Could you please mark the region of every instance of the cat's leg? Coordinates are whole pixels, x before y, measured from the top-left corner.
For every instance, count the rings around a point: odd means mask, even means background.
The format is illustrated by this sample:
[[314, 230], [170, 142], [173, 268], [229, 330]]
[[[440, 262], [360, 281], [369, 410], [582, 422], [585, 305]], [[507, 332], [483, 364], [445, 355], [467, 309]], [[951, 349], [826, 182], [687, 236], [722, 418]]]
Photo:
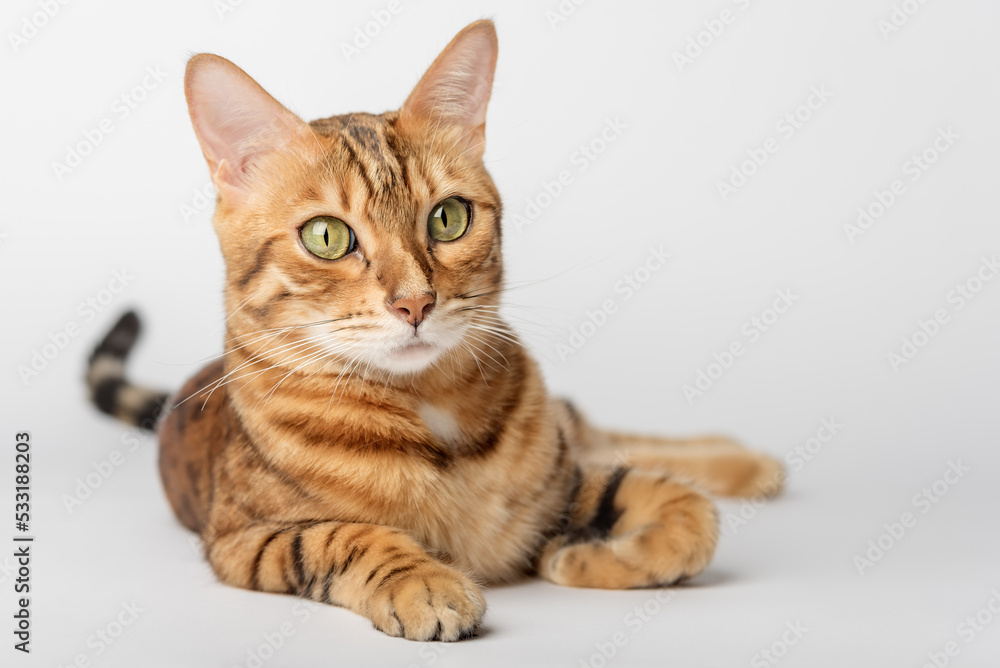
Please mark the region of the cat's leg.
[[663, 473], [623, 468], [584, 468], [579, 488], [572, 502], [566, 530], [548, 541], [539, 554], [536, 565], [541, 576], [555, 583], [570, 586], [616, 589], [667, 585], [701, 572], [713, 557], [718, 537], [717, 512], [712, 501], [696, 489]]
[[579, 459], [589, 465], [628, 466], [665, 472], [685, 479], [716, 495], [732, 497], [774, 496], [783, 489], [785, 478], [784, 468], [780, 461], [768, 455], [751, 450], [733, 440], [720, 436], [678, 439], [636, 435], [594, 428], [570, 403], [564, 402], [566, 418], [580, 445]]
[[716, 495], [732, 497], [775, 496], [783, 489], [785, 478], [784, 468], [780, 461], [768, 455], [753, 451], [730, 439], [723, 437], [707, 437], [687, 439], [672, 439], [642, 436], [599, 430], [595, 430], [594, 440], [598, 446], [585, 452], [584, 461], [591, 463], [619, 464], [666, 472], [689, 480]]
[[405, 533], [389, 527], [368, 524], [320, 521], [291, 524], [252, 524], [206, 540], [206, 554], [216, 574], [225, 583], [254, 590], [293, 594], [316, 601], [346, 607], [370, 619], [376, 628], [390, 635], [416, 640], [453, 641], [474, 635], [487, 607], [478, 586], [463, 573], [437, 560]]

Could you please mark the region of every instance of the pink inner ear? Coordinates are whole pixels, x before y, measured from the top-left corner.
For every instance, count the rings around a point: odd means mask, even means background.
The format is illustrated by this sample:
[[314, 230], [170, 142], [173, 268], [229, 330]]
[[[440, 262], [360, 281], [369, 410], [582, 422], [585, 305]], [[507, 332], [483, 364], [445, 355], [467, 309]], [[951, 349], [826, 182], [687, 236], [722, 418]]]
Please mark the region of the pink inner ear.
[[208, 54], [200, 54], [189, 62], [186, 78], [186, 90], [191, 118], [198, 138], [214, 179], [235, 186], [244, 185], [245, 176], [255, 154], [284, 145], [305, 124], [281, 105], [240, 69], [225, 59]]
[[431, 120], [449, 122], [470, 128], [475, 128], [485, 123], [486, 111], [491, 92], [497, 55], [497, 41], [493, 24], [488, 21], [480, 21], [471, 25], [458, 34], [442, 52], [421, 79], [403, 106], [403, 112]]

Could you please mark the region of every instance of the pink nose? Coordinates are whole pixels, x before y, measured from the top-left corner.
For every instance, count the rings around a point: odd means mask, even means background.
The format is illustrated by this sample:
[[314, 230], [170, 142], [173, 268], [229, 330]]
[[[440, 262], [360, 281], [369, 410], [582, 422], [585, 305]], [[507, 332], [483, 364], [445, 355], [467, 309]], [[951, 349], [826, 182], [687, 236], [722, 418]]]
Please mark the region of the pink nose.
[[400, 298], [394, 301], [389, 305], [390, 310], [410, 324], [416, 327], [424, 320], [433, 307], [436, 300], [435, 295], [429, 293], [425, 293], [420, 295]]

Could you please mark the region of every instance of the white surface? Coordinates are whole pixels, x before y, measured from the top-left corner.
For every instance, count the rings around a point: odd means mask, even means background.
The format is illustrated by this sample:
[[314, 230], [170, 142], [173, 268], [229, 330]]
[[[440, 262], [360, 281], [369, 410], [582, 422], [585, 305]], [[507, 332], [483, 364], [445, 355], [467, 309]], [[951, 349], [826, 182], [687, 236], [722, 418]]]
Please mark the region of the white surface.
[[[33, 654], [15, 653], [8, 629], [0, 656], [3, 666], [64, 666], [81, 653], [96, 666], [247, 666], [248, 654], [288, 621], [293, 633], [263, 666], [366, 665], [426, 666], [605, 665], [593, 657], [620, 632], [626, 641], [606, 665], [753, 666], [758, 651], [780, 640], [789, 621], [808, 628], [780, 666], [920, 666], [953, 639], [960, 653], [949, 666], [990, 666], [1000, 654], [1000, 619], [970, 638], [958, 625], [989, 603], [1000, 583], [997, 472], [998, 280], [958, 311], [947, 295], [1000, 247], [998, 215], [1000, 8], [987, 0], [930, 2], [886, 40], [875, 24], [893, 12], [892, 0], [626, 3], [591, 0], [552, 30], [544, 13], [559, 2], [414, 2], [410, 0], [361, 54], [347, 62], [340, 48], [382, 3], [252, 1], [219, 18], [210, 2], [67, 4], [20, 50], [0, 46], [4, 203], [0, 231], [4, 355], [0, 420], [0, 540], [9, 545], [14, 432], [31, 429], [34, 442]], [[130, 451], [130, 435], [85, 406], [81, 378], [88, 349], [123, 308], [138, 304], [148, 327], [132, 368], [138, 378], [174, 388], [221, 345], [221, 262], [205, 208], [185, 223], [179, 211], [208, 180], [184, 108], [181, 81], [186, 56], [203, 49], [228, 56], [304, 117], [397, 107], [426, 66], [459, 28], [482, 15], [496, 17], [502, 51], [489, 119], [487, 161], [507, 205], [506, 254], [510, 282], [540, 280], [510, 294], [511, 314], [542, 358], [549, 383], [605, 424], [666, 433], [724, 430], [780, 457], [816, 434], [823, 418], [836, 417], [844, 427], [791, 480], [789, 492], [735, 531], [726, 523], [718, 557], [705, 574], [661, 604], [653, 591], [576, 591], [536, 582], [489, 590], [486, 634], [456, 645], [421, 645], [383, 637], [355, 614], [319, 608], [305, 622], [295, 600], [219, 586], [163, 501], [151, 442]], [[949, 125], [961, 137], [853, 246], [841, 228], [895, 178], [908, 179], [903, 165]], [[723, 203], [715, 184], [771, 136], [780, 147], [737, 194]], [[680, 389], [735, 340], [747, 349], [703, 397], [689, 405]], [[905, 511], [918, 518], [878, 564], [859, 576], [852, 559]], [[951, 318], [912, 361], [894, 373], [886, 357], [941, 307]], [[115, 128], [78, 168], [59, 182], [50, 165], [107, 116]], [[672, 55], [726, 7], [735, 19], [692, 65], [679, 72]], [[123, 464], [71, 515], [60, 500], [115, 449], [124, 451]], [[555, 347], [608, 298], [620, 307], [579, 352], [562, 361]], [[631, 300], [615, 292], [615, 283], [661, 244], [673, 257]], [[40, 375], [23, 385], [16, 369], [71, 321], [81, 329]], [[519, 233], [511, 222], [564, 169], [574, 180], [537, 221]], [[755, 343], [739, 330], [787, 287], [799, 300]], [[134, 600], [144, 611], [100, 657], [87, 640]], [[808, 99], [814, 85], [833, 96], [788, 140], [774, 124]], [[573, 153], [616, 117], [628, 126], [583, 173]], [[945, 473], [953, 460], [970, 470], [923, 514], [912, 498]], [[112, 104], [142, 81], [147, 67], [162, 69], [164, 79], [123, 119]], [[135, 278], [93, 319], [77, 304], [96, 296], [122, 268]], [[20, 0], [5, 3], [0, 28], [14, 32], [39, 5]], [[14, 607], [11, 576], [0, 570], [0, 613], [9, 626]], [[639, 625], [631, 611], [646, 604], [658, 612]], [[723, 519], [741, 507], [727, 501]]]

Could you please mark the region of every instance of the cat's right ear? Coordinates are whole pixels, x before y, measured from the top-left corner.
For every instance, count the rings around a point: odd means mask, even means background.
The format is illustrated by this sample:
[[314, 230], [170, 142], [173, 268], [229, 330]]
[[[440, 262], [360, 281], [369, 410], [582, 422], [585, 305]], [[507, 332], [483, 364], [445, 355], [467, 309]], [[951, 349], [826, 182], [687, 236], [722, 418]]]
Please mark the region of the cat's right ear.
[[212, 54], [203, 53], [194, 56], [188, 63], [185, 76], [185, 92], [192, 122], [217, 191], [224, 197], [238, 200], [248, 187], [248, 180], [256, 158], [262, 153], [282, 148], [296, 137], [308, 132], [308, 126], [271, 96], [246, 73], [227, 59]]
[[400, 111], [403, 118], [410, 118], [427, 123], [435, 127], [441, 124], [450, 124], [465, 130], [464, 147], [457, 147], [474, 157], [481, 158], [484, 150], [486, 112], [491, 93], [497, 59], [497, 36], [493, 21], [481, 20], [471, 24], [458, 33], [439, 55], [425, 73], [407, 99]]

